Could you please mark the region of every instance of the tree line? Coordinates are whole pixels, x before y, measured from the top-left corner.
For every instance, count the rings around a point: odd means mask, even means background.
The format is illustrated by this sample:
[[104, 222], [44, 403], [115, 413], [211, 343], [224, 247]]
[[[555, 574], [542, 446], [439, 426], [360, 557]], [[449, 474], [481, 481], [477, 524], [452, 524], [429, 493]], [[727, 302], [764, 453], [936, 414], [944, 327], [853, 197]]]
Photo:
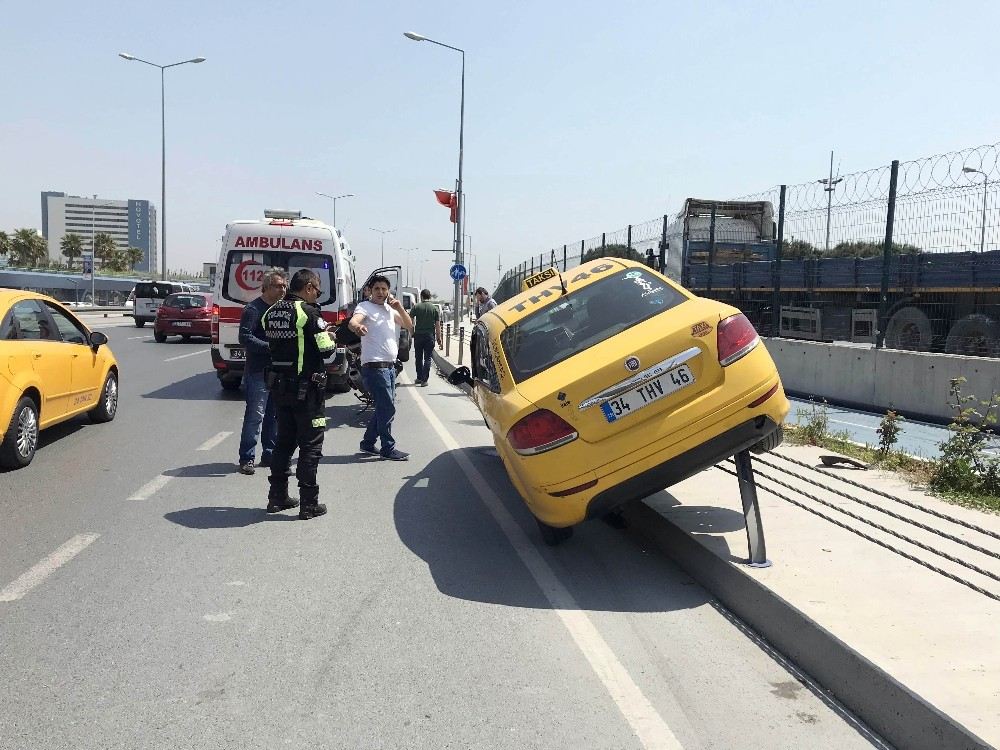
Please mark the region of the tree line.
[[[0, 256], [6, 256], [10, 266], [28, 268], [64, 266], [71, 271], [86, 250], [83, 236], [73, 233], [66, 234], [59, 243], [62, 256], [66, 258], [66, 264], [50, 263], [47, 242], [36, 230], [28, 228], [20, 228], [9, 234], [0, 230]], [[105, 271], [125, 272], [134, 270], [134, 266], [143, 259], [143, 251], [137, 247], [119, 248], [110, 234], [101, 232], [94, 235], [92, 249], [94, 257]], [[82, 259], [79, 264], [82, 270]]]

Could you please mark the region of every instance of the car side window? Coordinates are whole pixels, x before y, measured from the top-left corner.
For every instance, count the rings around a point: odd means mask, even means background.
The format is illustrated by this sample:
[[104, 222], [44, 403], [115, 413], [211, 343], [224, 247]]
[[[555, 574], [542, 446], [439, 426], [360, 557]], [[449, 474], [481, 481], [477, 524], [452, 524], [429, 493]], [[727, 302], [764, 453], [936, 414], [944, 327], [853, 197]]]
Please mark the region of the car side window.
[[14, 304], [3, 325], [0, 337], [7, 340], [31, 340], [58, 339], [58, 334], [53, 330], [42, 308], [36, 300], [21, 300]]
[[484, 325], [477, 325], [474, 330], [472, 339], [470, 343], [470, 352], [472, 356], [474, 379], [481, 381], [489, 390], [499, 393], [500, 388], [495, 366], [493, 361], [492, 350], [489, 340], [488, 331]]
[[64, 342], [77, 344], [87, 344], [87, 336], [85, 330], [58, 308], [50, 304], [47, 304], [49, 313], [54, 321], [59, 334]]

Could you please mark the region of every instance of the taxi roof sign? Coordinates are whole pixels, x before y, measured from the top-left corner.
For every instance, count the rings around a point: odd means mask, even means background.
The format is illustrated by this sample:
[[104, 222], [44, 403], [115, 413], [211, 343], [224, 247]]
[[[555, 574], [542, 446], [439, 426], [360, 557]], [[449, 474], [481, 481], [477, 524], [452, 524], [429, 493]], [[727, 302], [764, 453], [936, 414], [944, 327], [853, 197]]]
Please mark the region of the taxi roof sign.
[[521, 292], [526, 291], [543, 282], [556, 277], [558, 273], [557, 269], [553, 267], [549, 267], [531, 276], [524, 279], [521, 286]]

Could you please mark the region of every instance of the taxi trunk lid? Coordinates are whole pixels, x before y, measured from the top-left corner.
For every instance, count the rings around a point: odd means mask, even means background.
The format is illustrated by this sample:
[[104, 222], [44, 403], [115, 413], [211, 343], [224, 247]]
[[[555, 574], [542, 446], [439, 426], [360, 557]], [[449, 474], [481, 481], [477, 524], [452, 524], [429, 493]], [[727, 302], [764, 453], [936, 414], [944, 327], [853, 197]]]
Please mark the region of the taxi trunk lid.
[[639, 431], [634, 437], [641, 441], [643, 431], [648, 431], [650, 439], [661, 433], [663, 418], [670, 417], [672, 429], [681, 429], [701, 412], [689, 407], [707, 392], [718, 386], [724, 375], [717, 358], [715, 336], [720, 317], [718, 309], [698, 299], [691, 299], [638, 324], [622, 334], [611, 336], [520, 383], [517, 389], [539, 408], [550, 410], [569, 423], [585, 442], [598, 443], [629, 431]]

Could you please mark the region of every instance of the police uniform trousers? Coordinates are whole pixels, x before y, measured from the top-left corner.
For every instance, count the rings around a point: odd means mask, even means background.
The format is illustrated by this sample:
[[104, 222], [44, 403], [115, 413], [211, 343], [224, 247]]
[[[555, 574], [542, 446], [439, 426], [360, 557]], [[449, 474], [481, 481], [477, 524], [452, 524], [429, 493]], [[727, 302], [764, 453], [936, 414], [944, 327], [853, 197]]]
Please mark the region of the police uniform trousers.
[[295, 381], [290, 378], [285, 387], [272, 389], [272, 396], [275, 400], [277, 424], [277, 437], [271, 460], [269, 500], [283, 500], [287, 498], [291, 458], [297, 446], [299, 451], [296, 473], [300, 493], [299, 498], [302, 507], [318, 504], [319, 488], [317, 481], [317, 467], [321, 457], [326, 423], [324, 412], [324, 394], [316, 384], [310, 383], [303, 399], [299, 399]]

